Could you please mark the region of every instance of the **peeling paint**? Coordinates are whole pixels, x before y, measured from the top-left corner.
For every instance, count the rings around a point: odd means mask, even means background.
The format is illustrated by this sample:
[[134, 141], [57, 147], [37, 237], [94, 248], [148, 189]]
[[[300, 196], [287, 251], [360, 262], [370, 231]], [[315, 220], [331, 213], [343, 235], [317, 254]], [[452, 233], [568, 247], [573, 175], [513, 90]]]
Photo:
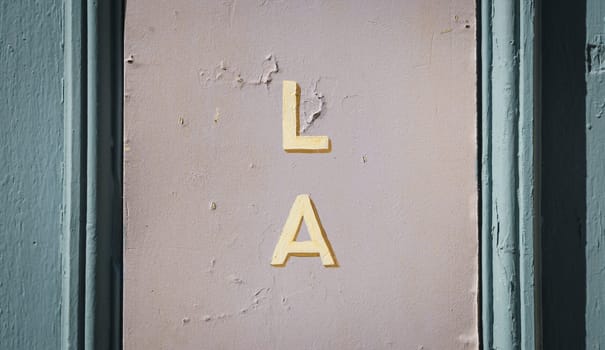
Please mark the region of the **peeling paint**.
[[263, 72], [259, 79], [259, 84], [263, 84], [268, 85], [272, 80], [272, 75], [279, 72], [279, 67], [277, 61], [273, 55], [274, 54], [268, 54], [263, 62]]
[[264, 86], [268, 88], [273, 80], [273, 75], [280, 71], [278, 62], [274, 54], [270, 53], [263, 59], [259, 65], [259, 72], [255, 73], [245, 73], [236, 67], [231, 67], [226, 64], [224, 60], [221, 60], [218, 65], [211, 69], [201, 69], [198, 74], [199, 83], [203, 88], [207, 88], [214, 84], [229, 84], [233, 87], [239, 88], [243, 88], [247, 86]]
[[597, 119], [601, 119], [603, 115], [605, 112], [605, 102], [600, 102], [595, 105], [595, 110], [597, 111], [596, 115], [595, 115]]
[[605, 72], [605, 44], [603, 43], [603, 39], [601, 35], [596, 35], [591, 42], [587, 43], [586, 50], [586, 64], [588, 73], [601, 73]]
[[325, 108], [325, 98], [323, 94], [318, 91], [318, 85], [321, 79], [322, 78], [318, 78], [313, 84], [311, 88], [309, 88], [307, 92], [303, 94], [302, 110], [303, 116], [303, 120], [304, 124], [301, 128], [300, 132], [304, 133], [308, 130], [321, 115]]
[[[451, 19], [460, 12], [462, 20], [472, 17], [475, 3], [437, 6], [422, 0], [407, 5], [397, 2], [343, 4], [335, 2], [232, 1], [175, 4], [152, 0], [153, 5], [139, 1], [128, 2], [131, 16], [125, 54], [135, 53], [135, 62], [127, 71], [127, 87], [132, 96], [125, 113], [126, 129], [136, 143], [127, 158], [125, 189], [133, 209], [128, 231], [134, 250], [126, 252], [127, 287], [141, 293], [126, 293], [136, 311], [125, 313], [125, 348], [141, 347], [269, 348], [410, 349], [444, 349], [462, 347], [456, 338], [476, 324], [476, 303], [467, 290], [476, 277], [476, 215], [468, 218], [468, 197], [476, 196], [475, 169], [476, 93], [475, 78], [475, 35]], [[308, 192], [326, 198], [326, 231], [333, 236], [336, 249], [343, 244], [343, 269], [324, 269], [316, 259], [292, 258], [287, 269], [271, 269], [268, 264], [294, 195]], [[282, 80], [301, 82], [297, 116], [299, 136], [334, 135], [338, 142], [328, 154], [289, 154], [280, 149]], [[408, 317], [432, 321], [434, 330], [407, 325], [404, 333], [390, 328], [401, 321], [401, 308]], [[456, 301], [455, 305], [441, 303], [440, 289], [447, 290]], [[445, 232], [433, 219], [437, 214], [450, 223]], [[456, 170], [453, 174], [442, 159], [456, 159]], [[415, 69], [414, 64], [429, 62], [429, 52], [434, 53], [430, 67]], [[154, 35], [141, 36], [151, 22], [157, 27]], [[367, 236], [372, 232], [403, 232], [403, 234]], [[187, 129], [178, 127], [177, 116], [183, 115]], [[440, 30], [452, 27], [453, 34], [439, 36]], [[170, 17], [176, 5], [180, 12], [176, 20]], [[351, 322], [358, 315], [364, 315], [365, 322]], [[192, 318], [188, 326], [180, 324], [185, 316]], [[309, 236], [304, 224], [299, 236]], [[381, 38], [398, 44], [384, 46]], [[155, 277], [145, 278], [151, 268]]]

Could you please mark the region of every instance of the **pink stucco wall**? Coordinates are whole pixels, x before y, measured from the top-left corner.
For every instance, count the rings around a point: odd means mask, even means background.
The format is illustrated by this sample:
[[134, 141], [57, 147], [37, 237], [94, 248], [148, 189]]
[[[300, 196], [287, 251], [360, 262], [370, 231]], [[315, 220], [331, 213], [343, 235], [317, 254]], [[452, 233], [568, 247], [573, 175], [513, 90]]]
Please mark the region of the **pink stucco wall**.
[[[306, 1], [253, 0], [197, 1], [128, 0], [126, 16], [125, 157], [125, 233], [124, 340], [126, 349], [477, 349], [477, 277], [476, 86], [475, 0], [345, 1], [312, 0]], [[326, 269], [318, 258], [292, 257], [282, 269], [270, 265], [272, 253], [295, 196], [310, 193], [340, 266]], [[305, 135], [328, 135], [333, 147], [329, 153], [286, 153], [282, 148], [282, 80], [295, 80], [301, 85], [301, 125]], [[307, 119], [320, 110], [319, 116], [310, 125]], [[299, 239], [308, 239], [303, 228]]]

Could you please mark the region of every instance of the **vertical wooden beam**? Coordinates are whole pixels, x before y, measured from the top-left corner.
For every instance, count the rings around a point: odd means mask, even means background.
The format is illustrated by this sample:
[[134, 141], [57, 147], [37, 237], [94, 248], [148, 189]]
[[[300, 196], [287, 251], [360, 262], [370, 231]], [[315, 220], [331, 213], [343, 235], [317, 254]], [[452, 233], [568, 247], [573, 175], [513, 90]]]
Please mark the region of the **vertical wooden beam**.
[[586, 349], [600, 349], [605, 347], [605, 173], [605, 25], [605, 4], [599, 0], [587, 0], [586, 13], [586, 89], [586, 163], [587, 167], [586, 198], [586, 281], [587, 285], [586, 294]]
[[[101, 325], [108, 322], [107, 309], [99, 305], [99, 301], [108, 298], [100, 288], [109, 281], [105, 278], [104, 268], [106, 263], [99, 254], [103, 241], [102, 226], [99, 231], [98, 224], [103, 225], [98, 215], [97, 200], [98, 175], [96, 170], [99, 166], [98, 159], [98, 145], [100, 141], [98, 127], [99, 115], [104, 113], [99, 110], [101, 99], [99, 86], [101, 75], [99, 71], [99, 56], [98, 28], [99, 16], [98, 3], [94, 1], [87, 1], [86, 5], [87, 23], [87, 83], [86, 87], [87, 97], [87, 134], [86, 147], [87, 153], [86, 176], [86, 227], [85, 250], [85, 294], [84, 349], [89, 350], [95, 349], [96, 339], [104, 333]], [[105, 341], [101, 348], [108, 348]]]
[[86, 41], [84, 28], [85, 20], [85, 14], [81, 0], [66, 0], [64, 4], [64, 147], [63, 233], [61, 242], [62, 252], [62, 288], [61, 311], [61, 350], [79, 349], [83, 339], [83, 280], [82, 276], [84, 263], [83, 247], [85, 232], [83, 223], [85, 204], [85, 166], [86, 162], [85, 151], [85, 104], [86, 100], [84, 95], [86, 76], [85, 51]]
[[519, 264], [519, 254], [518, 199], [517, 195], [518, 181], [517, 177], [518, 163], [519, 86], [518, 77], [519, 72], [518, 3], [513, 0], [501, 0], [493, 3], [492, 31], [492, 130], [491, 137], [492, 155], [491, 159], [492, 169], [492, 246], [493, 308], [493, 334], [494, 348], [511, 349], [519, 349], [520, 335]]
[[66, 22], [64, 31], [65, 47], [65, 124], [66, 133], [64, 197], [66, 218], [64, 228], [62, 265], [63, 269], [61, 341], [62, 349], [121, 349], [122, 248], [122, 85], [123, 1], [66, 0], [64, 10]]
[[122, 64], [122, 33], [116, 30], [115, 21], [122, 22], [122, 0], [107, 1], [87, 0], [87, 124], [86, 215], [84, 341], [84, 350], [118, 348], [121, 343], [121, 324], [117, 327], [116, 323], [121, 323], [121, 283], [122, 229], [121, 164], [122, 142], [121, 138]]
[[539, 342], [539, 322], [536, 311], [539, 306], [537, 282], [539, 271], [536, 266], [539, 208], [536, 194], [537, 184], [537, 146], [538, 96], [535, 76], [537, 71], [536, 22], [535, 1], [509, 0], [492, 1], [482, 0], [482, 133], [482, 288], [483, 344], [485, 349], [536, 349]]
[[484, 349], [492, 349], [493, 317], [492, 306], [493, 302], [492, 255], [492, 231], [491, 214], [492, 210], [491, 183], [491, 98], [491, 89], [492, 35], [492, 23], [491, 19], [492, 9], [492, 0], [481, 0], [481, 7], [481, 82], [481, 197], [481, 279], [482, 343]]
[[541, 318], [540, 277], [540, 216], [540, 147], [540, 120], [541, 110], [540, 73], [539, 7], [540, 1], [525, 1], [521, 0], [519, 6], [519, 120], [518, 126], [519, 142], [519, 164], [518, 185], [520, 250], [519, 251], [519, 267], [521, 315], [521, 349], [541, 349]]

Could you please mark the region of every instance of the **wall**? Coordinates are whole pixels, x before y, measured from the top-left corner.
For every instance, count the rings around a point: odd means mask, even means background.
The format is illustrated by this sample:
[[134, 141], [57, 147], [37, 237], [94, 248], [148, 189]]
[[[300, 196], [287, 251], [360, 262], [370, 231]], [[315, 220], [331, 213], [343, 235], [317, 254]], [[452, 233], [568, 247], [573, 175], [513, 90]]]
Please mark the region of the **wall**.
[[62, 216], [63, 107], [62, 100], [63, 56], [62, 1], [3, 1], [0, 5], [0, 95], [1, 102], [0, 119], [2, 125], [0, 129], [0, 255], [0, 348], [13, 350], [48, 349], [59, 349], [60, 329], [60, 294], [61, 290], [60, 247]]
[[[474, 0], [385, 2], [350, 1], [246, 1], [200, 2], [184, 1], [128, 1], [126, 14], [125, 149], [125, 204], [124, 343], [127, 349], [330, 349], [419, 349], [477, 348], [477, 242], [475, 4]], [[318, 258], [291, 258], [285, 267], [275, 268], [268, 263], [296, 194], [310, 193], [340, 265], [336, 268], [324, 268]], [[296, 80], [301, 86], [301, 125], [304, 135], [328, 135], [333, 145], [329, 153], [286, 153], [281, 147], [282, 80]]]
[[[334, 140], [334, 151], [327, 156], [344, 157], [337, 151], [345, 138], [342, 130], [335, 136], [334, 132], [342, 127], [340, 122], [354, 123], [350, 128], [369, 128], [379, 115], [373, 112], [379, 105], [385, 106], [384, 86], [397, 86], [403, 97], [416, 96], [422, 93], [404, 82], [415, 76], [404, 69], [415, 57], [417, 62], [430, 58], [430, 62], [417, 64], [414, 69], [426, 73], [447, 65], [443, 56], [434, 56], [426, 42], [432, 41], [431, 48], [438, 48], [445, 43], [457, 48], [457, 40], [469, 40], [460, 25], [466, 24], [456, 20], [457, 10], [464, 8], [468, 11], [470, 4], [439, 6], [436, 4], [424, 4], [424, 8], [406, 15], [400, 13], [401, 23], [395, 22], [384, 6], [358, 6], [359, 10], [345, 8], [349, 25], [335, 34], [346, 32], [336, 40], [333, 24], [323, 27], [310, 18], [322, 19], [322, 13], [333, 19], [342, 5], [307, 2], [285, 12], [291, 6], [278, 1], [260, 1], [250, 8], [242, 3], [228, 2], [204, 7], [205, 25], [191, 14], [185, 23], [204, 30], [212, 35], [200, 35], [200, 42], [172, 42], [173, 48], [196, 47], [196, 54], [203, 58], [192, 73], [209, 72], [218, 67], [217, 73], [221, 72], [220, 59], [242, 68], [253, 82], [262, 71], [260, 84], [249, 83], [241, 91], [229, 87], [231, 76], [218, 84], [225, 83], [216, 95], [245, 100], [240, 109], [232, 109], [232, 116], [248, 115], [242, 112], [250, 105], [251, 89], [268, 87], [265, 95], [255, 95], [263, 98], [271, 98], [271, 103], [258, 108], [259, 115], [271, 115], [271, 135], [274, 139], [269, 147], [276, 147], [279, 131], [274, 123], [279, 124], [280, 83], [282, 79], [300, 79], [305, 94], [313, 96], [313, 84], [319, 75], [322, 79], [318, 85], [324, 97], [323, 114], [308, 131], [309, 134], [329, 134]], [[3, 102], [0, 118], [4, 126], [0, 129], [0, 163], [3, 165], [0, 173], [0, 349], [53, 349], [68, 346], [60, 342], [60, 294], [62, 267], [60, 265], [63, 194], [62, 187], [65, 161], [63, 160], [64, 137], [62, 79], [63, 79], [63, 31], [66, 24], [62, 14], [63, 2], [5, 1], [0, 5], [0, 96]], [[544, 335], [547, 348], [582, 348], [584, 344], [592, 349], [603, 343], [602, 304], [604, 287], [602, 250], [602, 179], [603, 179], [602, 104], [600, 103], [603, 67], [603, 47], [598, 35], [602, 35], [602, 7], [599, 0], [588, 0], [588, 11], [582, 2], [568, 8], [555, 2], [543, 8], [543, 66], [544, 105], [542, 202], [544, 207], [544, 232], [542, 265], [544, 268]], [[276, 344], [285, 344], [292, 338], [292, 319], [302, 314], [297, 311], [307, 306], [307, 297], [317, 295], [304, 291], [287, 299], [285, 310], [294, 314], [288, 319], [281, 308], [280, 290], [273, 285], [272, 294], [258, 298], [258, 305], [252, 308], [257, 313], [262, 313], [260, 323], [257, 318], [245, 319], [236, 313], [247, 309], [234, 307], [244, 300], [255, 304], [255, 299], [248, 300], [246, 290], [225, 302], [223, 295], [211, 298], [197, 291], [223, 293], [238, 286], [249, 286], [256, 280], [225, 273], [227, 269], [242, 270], [242, 265], [249, 263], [249, 259], [232, 258], [237, 263], [221, 267], [219, 257], [234, 247], [243, 250], [235, 243], [205, 255], [197, 246], [177, 248], [185, 252], [190, 248], [192, 257], [189, 260], [200, 264], [199, 271], [209, 270], [207, 258], [214, 257], [215, 278], [195, 276], [194, 281], [203, 286], [192, 292], [189, 299], [208, 301], [208, 303], [219, 300], [225, 304], [216, 307], [220, 311], [214, 319], [209, 306], [200, 311], [200, 303], [173, 305], [171, 294], [175, 286], [166, 284], [175, 281], [185, 281], [178, 276], [150, 282], [153, 288], [133, 289], [143, 283], [132, 278], [126, 282], [133, 286], [130, 298], [142, 296], [134, 302], [128, 314], [126, 329], [129, 331], [125, 338], [130, 347], [137, 336], [150, 335], [149, 348], [161, 347], [166, 336], [166, 347], [176, 344], [175, 338], [183, 334], [183, 341], [203, 347], [208, 342], [230, 345], [229, 341], [237, 343], [241, 340], [262, 339], [267, 334]], [[364, 238], [356, 237], [360, 231], [357, 228], [342, 233], [342, 220], [312, 192], [325, 226], [331, 221], [328, 231], [343, 269], [351, 270], [351, 260], [358, 260], [355, 271], [378, 271], [379, 275], [366, 284], [371, 287], [357, 289], [354, 293], [347, 288], [341, 297], [341, 304], [331, 305], [337, 311], [348, 308], [360, 309], [363, 312], [354, 317], [344, 313], [329, 313], [332, 323], [326, 326], [325, 321], [310, 318], [329, 331], [337, 330], [323, 337], [335, 335], [332, 341], [335, 345], [350, 344], [361, 347], [378, 338], [371, 338], [380, 326], [394, 340], [385, 340], [379, 344], [382, 338], [367, 346], [384, 347], [409, 345], [405, 342], [422, 343], [427, 348], [452, 334], [458, 335], [458, 330], [441, 332], [437, 338], [426, 342], [427, 336], [421, 332], [410, 336], [409, 323], [418, 323], [423, 330], [427, 324], [447, 324], [449, 310], [442, 311], [446, 316], [424, 315], [425, 300], [417, 312], [426, 318], [410, 317], [405, 301], [387, 298], [394, 310], [403, 310], [400, 319], [393, 321], [393, 316], [381, 321], [380, 314], [388, 316], [394, 313], [383, 309], [370, 310], [374, 307], [384, 305], [377, 301], [396, 288], [388, 289], [383, 277], [391, 267], [388, 263], [375, 268], [376, 260], [368, 260], [380, 245], [378, 242], [358, 255], [341, 236], [352, 235], [363, 246], [368, 241]], [[146, 265], [158, 264], [155, 260], [158, 255], [160, 262], [174, 258], [165, 264], [182, 263], [183, 253], [167, 255], [157, 242], [145, 236], [149, 231], [131, 229], [129, 256], [133, 262], [133, 256], [141, 256], [138, 265], [131, 264], [130, 276], [133, 271], [144, 277]], [[325, 71], [317, 68], [332, 48], [364, 51], [358, 56], [366, 59], [358, 65], [355, 74], [359, 74], [349, 80], [357, 84], [345, 85], [342, 83], [329, 89], [326, 71], [332, 72], [334, 64], [327, 64]], [[265, 45], [255, 38], [242, 40], [259, 46], [247, 46], [248, 52], [243, 57], [236, 47], [227, 53], [225, 42], [238, 41], [242, 28], [253, 29], [260, 26], [270, 26], [267, 31], [281, 30], [281, 36], [275, 34], [275, 39], [298, 34], [301, 56], [288, 57], [293, 44]], [[254, 257], [259, 263], [254, 265], [269, 268], [267, 263], [293, 196], [297, 191], [282, 196], [286, 204], [280, 205], [280, 214], [265, 209], [266, 222], [273, 226], [260, 236], [254, 229], [245, 230], [244, 234], [256, 234], [251, 244], [258, 244], [257, 238], [266, 237]], [[128, 44], [131, 52], [137, 52], [137, 41], [146, 42], [135, 35], [159, 42], [173, 30], [174, 38], [183, 41], [182, 33], [185, 29], [177, 25], [181, 20], [169, 20], [172, 10], [182, 10], [182, 4], [167, 7], [163, 15], [163, 33], [152, 32], [158, 28], [154, 23], [129, 35], [135, 38]], [[429, 279], [438, 279], [443, 275], [434, 276], [422, 264], [409, 264], [406, 275], [393, 277], [390, 287], [396, 285], [404, 298], [409, 289], [401, 287], [409, 276], [410, 268], [425, 286]], [[289, 267], [294, 268], [293, 280], [302, 269], [315, 273], [314, 277], [325, 272], [317, 260], [309, 259], [309, 263], [302, 259], [291, 259], [287, 268], [275, 275], [277, 282], [284, 283], [278, 278], [291, 273]], [[270, 73], [274, 69], [271, 61], [263, 62], [268, 52], [280, 53], [275, 55], [281, 63], [283, 59], [305, 64], [314, 63], [313, 69], [299, 68], [299, 76], [286, 76], [291, 68], [280, 64], [280, 72]], [[192, 97], [204, 97], [203, 117], [214, 120], [218, 116], [216, 125], [225, 115], [221, 109], [217, 112], [208, 91]], [[206, 201], [218, 201], [217, 212], [219, 217], [225, 198], [220, 193], [211, 195], [204, 191], [204, 199], [190, 202], [199, 207], [200, 213], [208, 208]], [[301, 33], [293, 33], [283, 22], [277, 30], [273, 20], [289, 14], [299, 18]], [[394, 41], [402, 45], [390, 45], [387, 39], [406, 32], [396, 28], [420, 28], [417, 39], [411, 40], [407, 36], [414, 36], [408, 32], [405, 40]], [[182, 101], [173, 102], [168, 118], [171, 124], [175, 119], [178, 126], [183, 116], [183, 133], [188, 119], [183, 112], [178, 118], [175, 106], [185, 105]], [[347, 141], [355, 146], [348, 151], [358, 155], [362, 146], [373, 145], [367, 142], [375, 137], [357, 134], [358, 141]], [[400, 109], [403, 117], [409, 107], [392, 102], [389, 108], [381, 107], [379, 111], [387, 111], [385, 115], [399, 115], [393, 109]], [[148, 15], [142, 4], [131, 2], [130, 12], [142, 18]], [[446, 8], [450, 13], [448, 17], [442, 13], [432, 20], [411, 17], [430, 11], [435, 14]], [[73, 321], [66, 315], [63, 321], [73, 322], [76, 345], [81, 332], [77, 310]], [[129, 66], [133, 75], [136, 67], [142, 76], [146, 72], [137, 55]], [[370, 167], [375, 157], [364, 152], [357, 160]], [[256, 335], [250, 329], [260, 324], [270, 326], [268, 331]], [[63, 296], [68, 300], [73, 292], [73, 303], [84, 294], [76, 288]], [[156, 292], [156, 284], [163, 282], [164, 295], [161, 298], [148, 296]], [[402, 229], [391, 229], [391, 231], [418, 232], [410, 229], [409, 219], [401, 224]], [[416, 129], [427, 130], [431, 125], [418, 128], [418, 122], [394, 124], [396, 127], [413, 125]], [[358, 96], [343, 93], [342, 86], [365, 93]], [[429, 213], [430, 198], [423, 199], [424, 209], [411, 212]], [[211, 327], [185, 328], [189, 323], [198, 325], [207, 319]], [[304, 106], [308, 112], [318, 106], [318, 101], [312, 99]], [[434, 244], [424, 243], [428, 247], [426, 260], [434, 257]], [[174, 50], [165, 53], [167, 63], [179, 57]], [[418, 181], [421, 193], [439, 179], [432, 179], [428, 184]], [[202, 242], [216, 245], [219, 237], [203, 238]], [[387, 261], [390, 256], [402, 260], [405, 257], [397, 251], [381, 260]], [[136, 148], [130, 148], [131, 138], [126, 148], [134, 153], [130, 161], [137, 160]], [[441, 117], [450, 110], [438, 109], [432, 118]], [[314, 330], [306, 324], [300, 330], [304, 336]], [[312, 312], [327, 307], [321, 297], [319, 306], [313, 306]], [[445, 71], [451, 89], [454, 72]], [[378, 92], [373, 92], [371, 83], [366, 87], [366, 82], [376, 80]], [[215, 225], [221, 224], [223, 228], [226, 216], [215, 218]], [[383, 135], [383, 124], [369, 130]], [[392, 325], [397, 325], [402, 334], [393, 336]], [[406, 242], [402, 239], [394, 242], [393, 251]], [[213, 159], [206, 157], [199, 164], [215, 164]], [[320, 288], [320, 282], [306, 285], [310, 290]], [[297, 179], [295, 184], [306, 183], [312, 176]], [[165, 269], [170, 273], [178, 272], [182, 265]], [[372, 196], [355, 197], [354, 201], [372, 200]], [[384, 210], [392, 216], [402, 215], [399, 206], [397, 212]], [[399, 75], [388, 76], [387, 71], [400, 74], [403, 69], [406, 78]], [[347, 302], [353, 297], [364, 301], [357, 304]], [[219, 89], [213, 82], [205, 86], [205, 89]], [[331, 294], [325, 294], [329, 301], [340, 301]], [[360, 38], [361, 48], [350, 44]], [[138, 88], [128, 94], [129, 98], [136, 96]], [[402, 265], [392, 264], [395, 274]], [[391, 146], [400, 146], [402, 150], [406, 145], [393, 142]], [[222, 229], [195, 232], [226, 232]], [[348, 316], [359, 324], [346, 323]], [[300, 169], [302, 167], [300, 160], [292, 163]], [[365, 193], [372, 194], [376, 188], [368, 188]], [[131, 213], [137, 213], [137, 206], [131, 206]], [[102, 334], [100, 342], [107, 342], [108, 338]], [[235, 330], [237, 332], [230, 338], [226, 333]], [[352, 219], [348, 226], [355, 226], [358, 222]], [[363, 8], [367, 18], [359, 18]], [[80, 19], [74, 17], [69, 19], [78, 24]], [[341, 72], [337, 79], [346, 82]], [[222, 313], [223, 310], [233, 307], [230, 313]], [[269, 74], [275, 79], [270, 83], [267, 81]], [[224, 324], [216, 326], [216, 317]], [[471, 18], [470, 30], [474, 31], [474, 24]], [[357, 187], [367, 187], [371, 180]], [[249, 184], [240, 185], [247, 192]], [[441, 26], [451, 20], [454, 25]], [[366, 47], [374, 48], [374, 51], [365, 52]], [[378, 173], [367, 170], [363, 175]], [[256, 181], [267, 174], [256, 175]], [[187, 289], [185, 282], [177, 287]], [[146, 243], [133, 243], [140, 238]], [[73, 266], [75, 272], [84, 267]], [[382, 197], [373, 197], [374, 204]], [[146, 158], [139, 156], [139, 161], [143, 163]], [[306, 338], [295, 344], [305, 344]], [[374, 44], [367, 38], [373, 35]], [[167, 100], [163, 98], [157, 103], [162, 104]], [[162, 46], [158, 42], [152, 50]], [[343, 274], [343, 281], [351, 276]], [[212, 283], [226, 284], [212, 287]], [[278, 339], [278, 331], [285, 335]], [[78, 48], [79, 42], [70, 42]], [[372, 217], [378, 217], [375, 208]], [[437, 288], [435, 295], [444, 290]], [[360, 265], [375, 262], [367, 267]], [[342, 53], [332, 53], [340, 58]], [[338, 39], [346, 40], [338, 45]], [[154, 69], [146, 67], [154, 75]], [[139, 194], [147, 189], [139, 188]], [[359, 275], [367, 278], [367, 272]], [[241, 24], [255, 18], [251, 23]], [[340, 118], [336, 123], [330, 119]], [[147, 273], [155, 278], [153, 271]], [[230, 147], [226, 142], [221, 147]], [[195, 156], [197, 149], [190, 151]], [[148, 320], [142, 317], [151, 314]], [[204, 146], [209, 139], [203, 139]], [[213, 184], [220, 184], [215, 178]], [[402, 249], [408, 255], [415, 255]], [[371, 305], [357, 305], [372, 302]], [[403, 343], [397, 337], [405, 338]], [[268, 155], [267, 162], [273, 161]], [[316, 161], [314, 157], [305, 159]], [[101, 288], [111, 288], [111, 286], [101, 286]], [[179, 239], [180, 234], [172, 235]], [[388, 168], [383, 164], [381, 170]], [[451, 266], [445, 266], [450, 272]], [[376, 230], [365, 230], [374, 233]]]

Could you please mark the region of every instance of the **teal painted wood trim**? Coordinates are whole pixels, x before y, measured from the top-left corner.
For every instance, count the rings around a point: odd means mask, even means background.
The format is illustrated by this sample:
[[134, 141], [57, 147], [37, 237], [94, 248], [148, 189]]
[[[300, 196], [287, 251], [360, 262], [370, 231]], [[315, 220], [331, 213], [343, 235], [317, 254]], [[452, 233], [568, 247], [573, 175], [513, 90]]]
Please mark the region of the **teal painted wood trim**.
[[0, 349], [21, 350], [44, 349], [56, 349], [60, 347], [61, 274], [60, 238], [62, 229], [63, 173], [63, 150], [64, 146], [62, 86], [63, 70], [63, 7], [61, 0], [34, 1], [0, 1], [0, 233]]
[[540, 119], [541, 111], [540, 74], [539, 5], [539, 1], [526, 1], [520, 0], [519, 5], [519, 85], [518, 158], [519, 163], [518, 176], [519, 232], [519, 259], [521, 342], [521, 349], [541, 349], [541, 322], [540, 253], [541, 249], [540, 208], [540, 188], [539, 184], [540, 172]]
[[103, 1], [87, 0], [86, 5], [87, 70], [86, 87], [87, 126], [86, 201], [86, 228], [85, 251], [84, 350], [117, 348], [121, 347], [121, 289], [122, 269], [121, 265], [122, 247], [122, 188], [121, 184], [122, 164], [121, 116], [122, 86], [122, 37], [121, 29], [123, 4], [121, 0]]
[[492, 90], [491, 141], [492, 153], [491, 157], [492, 169], [492, 246], [493, 306], [493, 348], [512, 349], [519, 349], [520, 337], [519, 264], [519, 226], [518, 218], [519, 206], [517, 194], [519, 98], [518, 61], [519, 46], [518, 27], [518, 2], [511, 0], [502, 0], [493, 2], [492, 13]]
[[85, 98], [81, 95], [85, 90], [84, 84], [86, 72], [83, 62], [85, 55], [83, 51], [85, 42], [82, 37], [82, 29], [84, 17], [84, 13], [81, 2], [77, 0], [66, 0], [64, 4], [64, 125], [64, 196], [63, 200], [64, 210], [63, 234], [61, 243], [62, 251], [62, 275], [63, 279], [62, 288], [61, 316], [61, 350], [72, 350], [79, 349], [83, 339], [83, 280], [82, 276], [84, 263], [83, 244], [85, 233], [83, 222], [85, 203], [85, 172], [83, 167], [86, 162], [83, 128], [87, 125], [83, 122]]
[[586, 297], [586, 349], [605, 349], [605, 116], [605, 2], [598, 0], [588, 0], [586, 8], [586, 42], [586, 84], [587, 91], [586, 100], [586, 156], [587, 164], [586, 203], [586, 279], [587, 284]]
[[107, 118], [103, 110], [102, 100], [105, 96], [100, 96], [99, 85], [101, 78], [99, 63], [106, 57], [97, 57], [100, 53], [98, 33], [98, 5], [96, 1], [86, 1], [87, 70], [86, 93], [87, 106], [86, 171], [86, 223], [85, 246], [85, 283], [84, 334], [84, 349], [89, 350], [95, 349], [97, 344], [102, 348], [108, 348], [107, 340], [97, 340], [102, 337], [109, 338], [106, 328], [109, 324], [108, 308], [102, 303], [110, 297], [102, 286], [108, 284], [107, 271], [108, 262], [103, 254], [105, 246], [107, 232], [98, 211], [98, 193], [98, 169], [101, 165], [98, 159], [99, 154], [98, 145], [104, 135], [99, 134], [99, 116]]
[[536, 30], [536, 10], [535, 1], [512, 0], [483, 0], [481, 4], [482, 36], [481, 49], [482, 79], [482, 238], [482, 328], [483, 346], [487, 349], [537, 349], [540, 343], [539, 318], [539, 267], [536, 263], [539, 252], [539, 207], [537, 191], [539, 178], [537, 144], [539, 137], [536, 126], [539, 120], [539, 95], [536, 77], [538, 65]]
[[61, 338], [61, 349], [121, 349], [122, 290], [122, 84], [123, 2], [118, 0], [106, 1], [66, 0], [64, 12], [67, 20], [64, 31], [65, 51], [65, 153], [64, 210], [65, 216], [62, 245], [63, 251], [63, 272]]
[[111, 274], [111, 293], [113, 302], [112, 306], [111, 333], [111, 349], [122, 349], [123, 339], [123, 255], [124, 230], [123, 209], [123, 154], [124, 146], [123, 128], [124, 76], [124, 44], [125, 0], [114, 0], [111, 4], [109, 20], [110, 30], [111, 70], [111, 95], [112, 99], [111, 108], [112, 121], [110, 129], [112, 142], [109, 146], [111, 151], [111, 175], [113, 186], [113, 196], [111, 202], [112, 232], [114, 232], [111, 244], [112, 259]]
[[492, 216], [491, 183], [491, 91], [492, 33], [491, 19], [492, 7], [492, 0], [481, 0], [481, 33], [481, 78], [481, 146], [481, 317], [482, 343], [484, 349], [492, 349], [493, 317], [492, 307], [493, 303], [492, 254], [492, 225], [491, 220]]

